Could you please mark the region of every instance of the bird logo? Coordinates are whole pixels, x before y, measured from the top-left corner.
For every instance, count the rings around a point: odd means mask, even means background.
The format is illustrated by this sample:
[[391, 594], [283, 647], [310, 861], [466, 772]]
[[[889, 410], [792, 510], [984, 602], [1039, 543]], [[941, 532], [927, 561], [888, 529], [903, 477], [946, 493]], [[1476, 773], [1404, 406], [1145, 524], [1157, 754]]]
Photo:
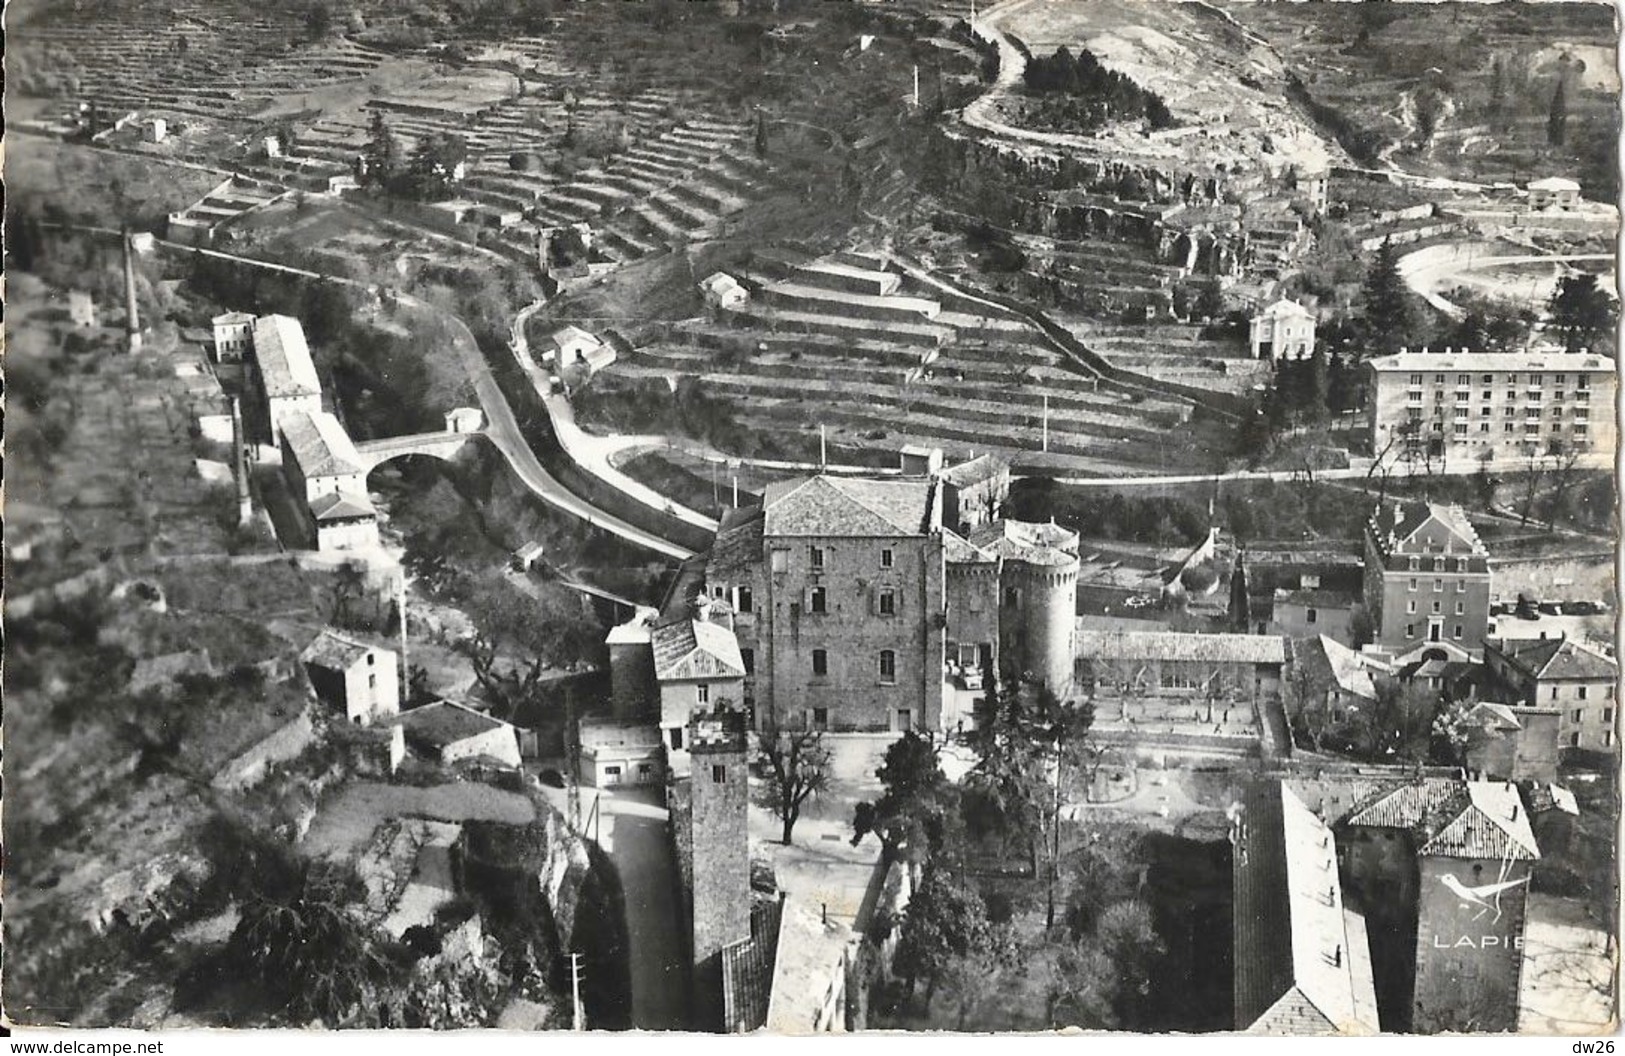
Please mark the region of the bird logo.
[[1446, 874], [1440, 878], [1443, 885], [1457, 896], [1466, 906], [1480, 906], [1479, 912], [1471, 919], [1477, 921], [1490, 912], [1494, 912], [1493, 922], [1498, 922], [1502, 916], [1501, 896], [1505, 892], [1528, 882], [1528, 876], [1511, 880], [1503, 879], [1493, 883], [1475, 886], [1466, 886], [1455, 876]]

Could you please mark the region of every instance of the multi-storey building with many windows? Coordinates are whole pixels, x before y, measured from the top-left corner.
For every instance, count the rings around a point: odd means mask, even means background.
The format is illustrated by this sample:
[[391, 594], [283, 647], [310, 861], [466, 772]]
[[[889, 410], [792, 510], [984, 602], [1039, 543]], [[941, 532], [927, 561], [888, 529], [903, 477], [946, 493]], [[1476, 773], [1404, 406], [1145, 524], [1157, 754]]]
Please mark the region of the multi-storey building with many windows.
[[1441, 459], [1493, 457], [1512, 458], [1580, 450], [1612, 451], [1617, 441], [1615, 363], [1611, 358], [1584, 352], [1487, 353], [1458, 350], [1430, 351], [1424, 348], [1370, 360], [1369, 435], [1372, 452]]
[[1556, 709], [1559, 713], [1558, 734], [1560, 747], [1614, 752], [1618, 752], [1616, 704], [1618, 669], [1615, 660], [1584, 644], [1569, 638], [1543, 639], [1494, 639], [1486, 642], [1486, 662], [1514, 701], [1533, 707]]
[[1376, 628], [1375, 644], [1396, 652], [1408, 652], [1426, 642], [1449, 642], [1470, 653], [1478, 653], [1487, 632], [1491, 579], [1488, 553], [1459, 505], [1441, 506], [1418, 502], [1394, 502], [1377, 507], [1366, 526], [1364, 602]]

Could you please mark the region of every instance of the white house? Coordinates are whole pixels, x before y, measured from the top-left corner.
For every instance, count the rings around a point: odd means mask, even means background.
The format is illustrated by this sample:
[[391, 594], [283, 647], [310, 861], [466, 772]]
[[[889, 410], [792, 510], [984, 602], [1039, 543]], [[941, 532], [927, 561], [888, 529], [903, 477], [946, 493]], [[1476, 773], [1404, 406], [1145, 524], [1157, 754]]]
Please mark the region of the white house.
[[554, 363], [561, 368], [582, 359], [588, 359], [605, 344], [596, 336], [578, 327], [572, 325], [564, 327], [550, 335], [549, 348], [544, 354], [544, 362]]
[[155, 143], [161, 143], [165, 141], [168, 133], [166, 120], [162, 118], [153, 118], [144, 124], [149, 141]]
[[319, 551], [361, 549], [378, 546], [377, 514], [366, 489], [365, 479], [368, 469], [342, 425], [330, 412], [292, 414], [282, 425], [283, 473], [291, 493], [302, 500], [301, 512], [307, 539]]
[[300, 321], [285, 315], [270, 315], [253, 320], [251, 337], [256, 375], [265, 396], [271, 443], [279, 445], [283, 422], [301, 413], [317, 413], [321, 411], [321, 386]]
[[97, 313], [95, 303], [92, 297], [88, 292], [81, 290], [71, 290], [68, 295], [69, 316], [74, 325], [80, 327], [93, 327], [97, 325]]
[[698, 285], [707, 306], [716, 309], [730, 309], [738, 306], [749, 300], [749, 292], [731, 276], [721, 271], [709, 276]]
[[483, 427], [484, 421], [482, 411], [476, 408], [468, 407], [458, 407], [444, 414], [446, 431], [450, 433], [472, 433], [479, 432]]
[[251, 347], [255, 317], [249, 313], [239, 312], [228, 312], [211, 319], [214, 337], [214, 357], [217, 362], [239, 362]]
[[1250, 320], [1250, 346], [1254, 359], [1305, 358], [1313, 354], [1315, 338], [1315, 317], [1308, 309], [1292, 300], [1283, 298], [1265, 308]]
[[321, 632], [300, 655], [317, 698], [328, 704], [342, 709], [350, 723], [369, 725], [375, 720], [386, 719], [399, 713], [399, 672], [397, 654], [391, 650], [371, 645], [327, 628]]
[[1549, 177], [1529, 183], [1527, 189], [1531, 208], [1538, 209], [1554, 208], [1569, 209], [1579, 204], [1580, 184], [1572, 179], [1560, 177]]

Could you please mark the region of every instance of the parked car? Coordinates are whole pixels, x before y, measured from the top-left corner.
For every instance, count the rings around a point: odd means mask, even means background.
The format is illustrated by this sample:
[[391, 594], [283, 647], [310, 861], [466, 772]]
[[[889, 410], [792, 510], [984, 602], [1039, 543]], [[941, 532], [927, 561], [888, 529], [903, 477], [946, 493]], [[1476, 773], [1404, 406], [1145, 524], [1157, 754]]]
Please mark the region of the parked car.
[[537, 774], [540, 784], [555, 788], [565, 788], [566, 784], [563, 776], [559, 770], [552, 768], [544, 768]]
[[1538, 611], [1543, 614], [1552, 616], [1563, 615], [1560, 603], [1553, 601], [1544, 601], [1537, 604]]

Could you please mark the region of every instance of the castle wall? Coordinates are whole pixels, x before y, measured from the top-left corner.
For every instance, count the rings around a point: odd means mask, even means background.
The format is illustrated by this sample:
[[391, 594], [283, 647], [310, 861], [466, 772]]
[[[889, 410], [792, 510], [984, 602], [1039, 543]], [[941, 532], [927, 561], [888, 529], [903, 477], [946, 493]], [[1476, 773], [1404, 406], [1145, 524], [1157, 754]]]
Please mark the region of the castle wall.
[[1006, 562], [1001, 580], [1004, 596], [1001, 608], [1001, 628], [1004, 645], [1020, 657], [1023, 670], [1042, 680], [1049, 689], [1064, 697], [1072, 686], [1074, 668], [1078, 562], [1074, 560], [1055, 566], [1036, 566], [1014, 561]]

